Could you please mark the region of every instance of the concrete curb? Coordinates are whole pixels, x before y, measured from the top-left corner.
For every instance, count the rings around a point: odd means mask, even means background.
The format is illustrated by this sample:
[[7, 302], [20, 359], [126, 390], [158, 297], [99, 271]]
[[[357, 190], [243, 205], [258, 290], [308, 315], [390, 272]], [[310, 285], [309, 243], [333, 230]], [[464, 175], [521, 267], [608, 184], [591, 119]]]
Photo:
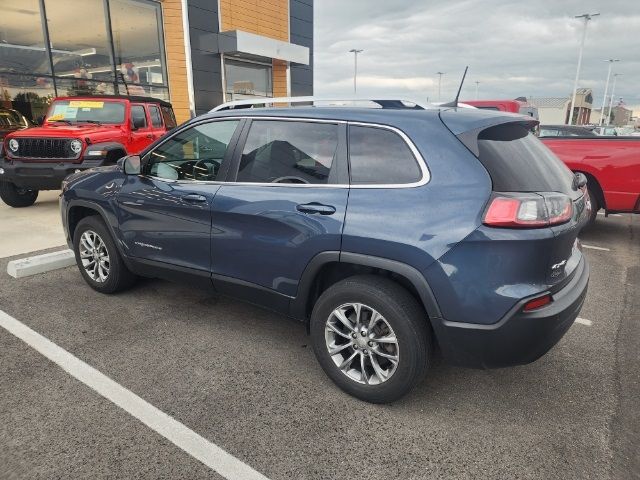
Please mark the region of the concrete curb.
[[75, 255], [71, 249], [59, 251], [10, 261], [7, 266], [7, 273], [12, 277], [17, 278], [21, 278], [33, 275], [67, 267], [76, 264]]

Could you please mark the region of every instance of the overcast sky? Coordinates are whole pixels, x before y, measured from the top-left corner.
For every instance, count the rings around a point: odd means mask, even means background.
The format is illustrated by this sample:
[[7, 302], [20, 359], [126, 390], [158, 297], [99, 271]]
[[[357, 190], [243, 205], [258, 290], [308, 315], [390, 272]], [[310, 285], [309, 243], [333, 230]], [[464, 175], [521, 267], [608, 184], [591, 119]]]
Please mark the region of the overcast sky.
[[616, 101], [620, 97], [640, 115], [640, 0], [540, 0], [532, 1], [480, 0], [437, 0], [421, 1], [399, 0], [315, 0], [315, 94], [321, 96], [353, 94], [353, 54], [347, 51], [353, 48], [364, 49], [358, 58], [358, 95], [394, 95], [426, 101], [437, 101], [437, 71], [445, 72], [442, 82], [442, 101], [453, 99], [465, 65], [470, 65], [461, 99], [474, 99], [477, 80], [480, 99], [513, 98], [520, 96], [569, 96], [573, 85], [583, 22], [572, 17], [586, 12], [602, 14], [589, 21], [579, 86], [593, 89], [595, 107], [600, 108], [603, 99], [608, 57], [620, 59], [612, 71], [620, 73], [615, 90]]

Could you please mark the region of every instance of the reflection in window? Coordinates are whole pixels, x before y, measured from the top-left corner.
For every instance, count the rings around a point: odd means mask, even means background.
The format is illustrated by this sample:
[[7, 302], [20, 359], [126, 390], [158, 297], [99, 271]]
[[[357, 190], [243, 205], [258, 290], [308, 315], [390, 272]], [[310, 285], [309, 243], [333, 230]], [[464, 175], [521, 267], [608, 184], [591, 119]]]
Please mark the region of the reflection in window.
[[202, 180], [211, 181], [216, 180], [219, 170], [227, 150], [228, 145], [235, 131], [238, 121], [219, 121], [198, 125], [187, 129], [177, 134], [155, 149], [149, 154], [150, 174], [157, 177], [173, 180]]
[[42, 26], [39, 0], [2, 0], [0, 10], [0, 72], [33, 73], [50, 73], [50, 66], [48, 56], [46, 52]]
[[0, 73], [0, 95], [1, 105], [18, 111], [32, 121], [45, 114], [55, 94], [51, 77], [38, 77], [23, 75], [18, 75], [4, 74]]
[[110, 6], [112, 33], [119, 81], [127, 85], [124, 92], [133, 95], [150, 95], [160, 98], [165, 98], [160, 94], [164, 93], [165, 89], [161, 88], [156, 91], [155, 87], [167, 86], [166, 75], [164, 69], [159, 24], [161, 26], [159, 5], [145, 2], [126, 0], [110, 0]]
[[92, 95], [104, 93], [108, 90], [113, 91], [114, 72], [108, 39], [103, 0], [96, 0], [46, 0], [47, 19], [52, 50], [51, 51], [55, 76], [65, 79], [67, 95]]
[[232, 60], [225, 58], [225, 63], [226, 95], [228, 101], [256, 97], [273, 97], [272, 78], [272, 67], [269, 65]]
[[243, 152], [237, 178], [237, 182], [280, 183], [302, 183], [319, 184], [328, 183], [330, 171], [337, 148], [338, 138], [338, 127], [334, 124], [280, 121], [253, 121]]

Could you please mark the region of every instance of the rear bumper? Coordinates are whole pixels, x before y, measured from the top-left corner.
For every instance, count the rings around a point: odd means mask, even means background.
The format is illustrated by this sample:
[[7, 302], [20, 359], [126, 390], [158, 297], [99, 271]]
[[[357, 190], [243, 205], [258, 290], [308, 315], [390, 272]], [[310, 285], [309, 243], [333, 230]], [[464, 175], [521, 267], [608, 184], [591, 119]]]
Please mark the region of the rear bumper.
[[5, 172], [0, 175], [0, 181], [7, 181], [12, 183], [19, 187], [35, 190], [56, 190], [61, 188], [61, 184], [64, 178], [78, 170], [85, 170], [91, 168], [102, 166], [105, 162], [104, 158], [88, 159], [78, 163], [62, 162], [51, 162], [45, 163], [25, 162], [17, 160], [9, 162], [5, 159], [0, 159], [0, 168]]
[[571, 326], [579, 314], [587, 292], [589, 276], [589, 267], [584, 257], [576, 269], [576, 273], [570, 282], [559, 291], [553, 294], [553, 302], [548, 306], [529, 312], [523, 312], [522, 307], [530, 298], [524, 299], [508, 312], [502, 320], [492, 325], [465, 324], [441, 320], [432, 322], [443, 355], [448, 362], [455, 365], [476, 368], [497, 368], [525, 364], [535, 361], [549, 351], [562, 337]]

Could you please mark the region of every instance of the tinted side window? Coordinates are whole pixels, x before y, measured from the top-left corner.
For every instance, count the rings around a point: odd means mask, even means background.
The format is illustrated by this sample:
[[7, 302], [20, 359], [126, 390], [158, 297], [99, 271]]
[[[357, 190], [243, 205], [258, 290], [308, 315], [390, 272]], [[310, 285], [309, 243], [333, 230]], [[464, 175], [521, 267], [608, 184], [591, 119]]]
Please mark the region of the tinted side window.
[[216, 180], [230, 141], [239, 122], [237, 119], [228, 121], [220, 121], [197, 125], [182, 131], [172, 137], [149, 153], [149, 174], [156, 177], [174, 180], [202, 180], [211, 181]]
[[349, 151], [351, 184], [403, 184], [416, 182], [421, 179], [421, 170], [411, 150], [402, 137], [393, 131], [381, 128], [356, 126], [350, 125], [349, 130]]
[[132, 121], [134, 128], [147, 128], [147, 121], [145, 111], [143, 106], [139, 105], [131, 105], [131, 115]]
[[478, 138], [479, 160], [484, 165], [491, 177], [494, 191], [513, 192], [553, 192], [570, 193], [572, 190], [573, 174], [544, 144], [524, 127], [517, 124], [506, 124], [491, 127], [481, 132]]
[[162, 115], [164, 119], [164, 123], [167, 129], [171, 129], [176, 127], [177, 123], [175, 118], [174, 113], [171, 108], [166, 106], [162, 106], [161, 109], [162, 111]]
[[337, 150], [338, 140], [338, 126], [334, 124], [293, 121], [253, 121], [248, 136], [241, 159], [237, 178], [237, 182], [280, 183], [297, 183], [324, 184], [329, 183], [329, 176]]
[[153, 105], [149, 105], [148, 107], [152, 126], [156, 128], [162, 127], [163, 124], [160, 112], [157, 106]]

